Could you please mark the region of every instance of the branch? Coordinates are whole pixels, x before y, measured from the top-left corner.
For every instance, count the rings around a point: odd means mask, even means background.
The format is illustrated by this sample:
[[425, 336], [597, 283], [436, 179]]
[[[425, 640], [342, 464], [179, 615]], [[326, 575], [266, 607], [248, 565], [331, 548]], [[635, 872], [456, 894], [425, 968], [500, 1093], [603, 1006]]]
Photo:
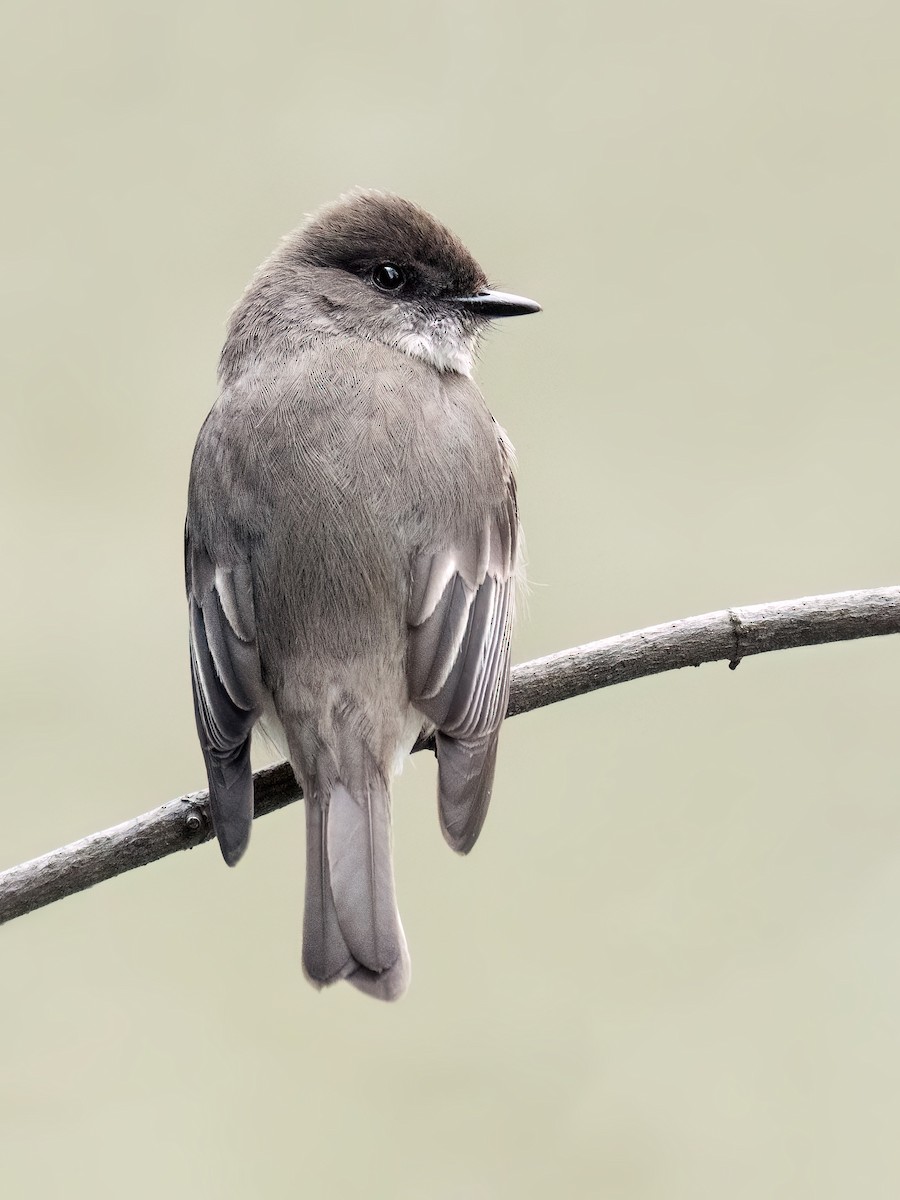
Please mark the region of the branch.
[[[598, 689], [674, 669], [725, 659], [734, 670], [743, 658], [773, 651], [900, 632], [900, 586], [833, 594], [726, 610], [659, 625], [567, 650], [514, 667], [507, 717], [517, 715]], [[0, 873], [0, 924], [123, 873], [179, 851], [195, 847], [213, 837], [207, 791], [197, 791], [171, 801], [143, 815]], [[261, 770], [254, 777], [256, 818], [302, 798], [287, 762]], [[432, 748], [432, 742], [421, 739], [414, 749]]]

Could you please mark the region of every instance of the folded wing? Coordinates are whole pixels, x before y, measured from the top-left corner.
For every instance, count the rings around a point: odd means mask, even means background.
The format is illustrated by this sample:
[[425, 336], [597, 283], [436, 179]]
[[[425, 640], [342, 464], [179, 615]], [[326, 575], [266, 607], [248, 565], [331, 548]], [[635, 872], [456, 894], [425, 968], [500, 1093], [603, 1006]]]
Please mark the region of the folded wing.
[[262, 689], [249, 562], [218, 565], [186, 535], [186, 577], [190, 616], [190, 643], [193, 695], [198, 732], [207, 770], [214, 827], [224, 859], [231, 866], [239, 860], [248, 844], [253, 817], [253, 786], [250, 759], [251, 730], [261, 714]]
[[510, 634], [513, 616], [518, 536], [518, 522], [514, 481], [510, 478], [505, 503], [485, 521], [483, 528], [465, 545], [454, 546], [419, 556], [413, 564], [408, 619], [409, 630], [408, 679], [412, 703], [435, 724], [439, 775], [439, 814], [445, 839], [459, 853], [467, 853], [474, 844], [483, 825], [491, 795], [499, 731], [508, 703], [510, 663]]

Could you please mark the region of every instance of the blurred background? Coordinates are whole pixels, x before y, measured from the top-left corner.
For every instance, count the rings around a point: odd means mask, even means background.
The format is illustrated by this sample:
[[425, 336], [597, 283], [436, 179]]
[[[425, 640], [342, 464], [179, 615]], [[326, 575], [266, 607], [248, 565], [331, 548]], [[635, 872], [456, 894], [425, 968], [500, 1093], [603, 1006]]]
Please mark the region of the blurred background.
[[[204, 785], [191, 708], [182, 581], [182, 524], [190, 452], [211, 402], [225, 318], [256, 265], [305, 213], [357, 183], [395, 190], [427, 206], [462, 236], [498, 285], [540, 299], [544, 315], [499, 326], [484, 350], [479, 382], [517, 447], [532, 593], [516, 638], [515, 660], [722, 606], [898, 582], [897, 477], [900, 287], [900, 8], [874, 0], [559, 2], [291, 3], [7, 3], [0, 54], [5, 185], [0, 196], [0, 457], [3, 659], [0, 866], [12, 865]], [[900, 641], [883, 639], [790, 652], [641, 681], [516, 719], [506, 728], [492, 813], [475, 853], [460, 861], [444, 846], [435, 817], [433, 761], [420, 756], [399, 781], [394, 810], [398, 890], [413, 957], [413, 988], [398, 1006], [378, 1006], [345, 986], [317, 995], [301, 977], [302, 815], [297, 805], [260, 822], [241, 868], [228, 872], [212, 844], [135, 872], [4, 927], [0, 936], [0, 1186], [8, 1196], [318, 1196], [395, 1200], [565, 1196], [640, 1199], [895, 1196], [900, 1192], [900, 776], [897, 722]]]

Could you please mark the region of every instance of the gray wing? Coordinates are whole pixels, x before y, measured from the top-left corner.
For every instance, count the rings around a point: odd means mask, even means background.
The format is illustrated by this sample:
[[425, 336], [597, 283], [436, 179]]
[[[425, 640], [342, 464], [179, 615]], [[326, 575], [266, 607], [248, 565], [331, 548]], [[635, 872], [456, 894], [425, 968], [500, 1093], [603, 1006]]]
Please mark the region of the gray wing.
[[412, 703], [435, 724], [439, 775], [439, 814], [445, 838], [456, 851], [467, 854], [478, 838], [490, 801], [500, 727], [508, 704], [510, 664], [510, 635], [513, 616], [518, 534], [518, 521], [514, 480], [510, 477], [505, 503], [486, 523], [473, 543], [418, 557], [413, 565], [408, 621], [409, 628], [408, 679]]
[[237, 862], [248, 845], [253, 817], [253, 784], [250, 757], [251, 730], [261, 714], [262, 685], [255, 623], [251, 570], [247, 561], [226, 566], [215, 564], [203, 548], [193, 543], [188, 529], [185, 536], [185, 568], [190, 617], [190, 651], [195, 717], [208, 777], [213, 823], [224, 860], [231, 866]]

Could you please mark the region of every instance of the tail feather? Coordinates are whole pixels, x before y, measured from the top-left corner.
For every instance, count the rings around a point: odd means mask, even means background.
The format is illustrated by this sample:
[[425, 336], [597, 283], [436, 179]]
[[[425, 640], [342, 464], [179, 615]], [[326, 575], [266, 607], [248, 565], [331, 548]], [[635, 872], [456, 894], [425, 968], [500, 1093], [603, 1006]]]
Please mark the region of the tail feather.
[[386, 970], [398, 960], [402, 938], [395, 896], [392, 864], [389, 793], [382, 780], [367, 780], [363, 796], [353, 796], [340, 782], [332, 789], [328, 808], [326, 845], [332, 892], [342, 933], [352, 954], [360, 965], [376, 972]]
[[391, 849], [390, 800], [388, 786], [378, 773], [367, 773], [364, 783], [351, 792], [342, 782], [332, 784], [326, 797], [313, 792], [307, 799], [307, 871], [303, 953], [305, 974], [315, 984], [322, 987], [343, 978], [365, 993], [386, 1000], [398, 999], [408, 987], [410, 968], [408, 950], [395, 899]]
[[306, 976], [315, 986], [323, 987], [347, 976], [356, 965], [340, 929], [331, 888], [326, 850], [326, 814], [321, 804], [312, 797], [307, 797], [306, 804], [307, 859], [303, 935], [303, 965]]
[[364, 993], [378, 999], [390, 1002], [399, 999], [408, 989], [410, 978], [410, 961], [406, 941], [401, 927], [400, 931], [402, 940], [400, 956], [393, 966], [379, 973], [373, 972], [363, 967], [358, 968], [346, 977], [347, 981]]

